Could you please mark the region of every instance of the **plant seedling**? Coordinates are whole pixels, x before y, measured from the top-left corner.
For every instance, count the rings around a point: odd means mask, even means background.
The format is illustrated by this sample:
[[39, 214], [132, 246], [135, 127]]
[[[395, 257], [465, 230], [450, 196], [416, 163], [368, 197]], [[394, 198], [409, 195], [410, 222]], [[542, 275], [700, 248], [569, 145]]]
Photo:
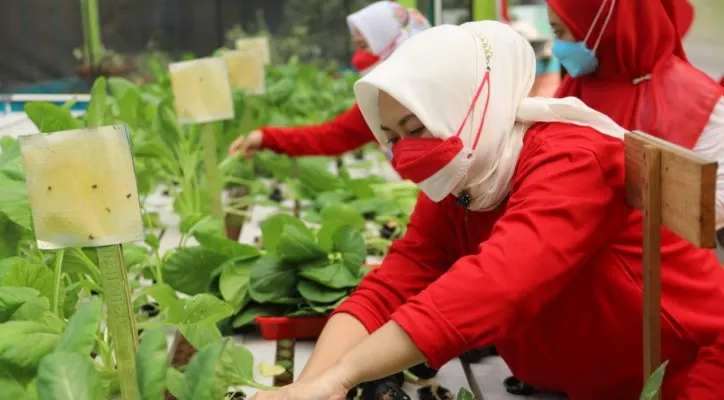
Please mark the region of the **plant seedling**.
[[217, 219], [223, 219], [223, 210], [221, 200], [221, 181], [217, 157], [217, 147], [213, 122], [234, 119], [234, 106], [229, 79], [228, 69], [226, 59], [219, 57], [214, 57], [176, 63], [169, 65], [170, 76], [175, 99], [175, 105], [179, 123], [184, 124], [203, 124], [202, 143], [204, 150], [204, 156], [206, 177], [213, 217]]
[[143, 240], [143, 224], [127, 127], [121, 125], [99, 127], [59, 132], [49, 135], [36, 135], [24, 136], [19, 138], [37, 244], [40, 249], [59, 249], [55, 270], [54, 305], [58, 305], [63, 248], [97, 247], [102, 285], [107, 307], [109, 331], [112, 335], [122, 397], [125, 400], [138, 400], [140, 396], [136, 382], [136, 351], [138, 340], [131, 300], [130, 289], [121, 244]]
[[444, 387], [437, 384], [422, 387], [417, 390], [419, 400], [453, 400], [455, 397], [450, 390]]
[[269, 196], [270, 200], [275, 202], [280, 203], [283, 201], [283, 196], [280, 188], [275, 186]]
[[265, 36], [260, 36], [258, 37], [243, 38], [236, 40], [235, 45], [237, 50], [257, 51], [261, 54], [264, 65], [269, 65], [271, 60], [270, 53], [269, 38]]
[[241, 390], [233, 390], [226, 393], [224, 400], [245, 400], [247, 397], [246, 393]]
[[396, 222], [392, 221], [386, 221], [382, 226], [380, 230], [380, 236], [384, 239], [391, 240], [399, 237], [401, 233], [401, 230]]
[[402, 388], [404, 381], [404, 376], [401, 372], [393, 375], [377, 380], [366, 383], [362, 387], [362, 391], [361, 400], [410, 400], [409, 396], [404, 391]]

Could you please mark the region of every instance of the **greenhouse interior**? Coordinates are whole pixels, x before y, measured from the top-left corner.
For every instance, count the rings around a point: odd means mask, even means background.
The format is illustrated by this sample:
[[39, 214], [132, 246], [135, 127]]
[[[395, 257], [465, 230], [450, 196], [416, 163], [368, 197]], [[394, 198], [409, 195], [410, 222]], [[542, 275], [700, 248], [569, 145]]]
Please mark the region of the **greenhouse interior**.
[[723, 0], [8, 0], [0, 6], [0, 399], [17, 400], [333, 400], [724, 399], [724, 166], [724, 45]]

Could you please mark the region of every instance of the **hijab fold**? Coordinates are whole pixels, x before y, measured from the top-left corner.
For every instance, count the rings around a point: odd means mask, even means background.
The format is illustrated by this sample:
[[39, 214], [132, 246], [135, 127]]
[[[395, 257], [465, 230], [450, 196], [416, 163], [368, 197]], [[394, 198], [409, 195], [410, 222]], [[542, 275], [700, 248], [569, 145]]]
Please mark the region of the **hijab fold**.
[[[490, 94], [480, 142], [473, 150], [472, 142], [480, 125], [486, 105], [486, 95], [480, 96], [464, 126], [460, 137], [465, 145], [461, 153], [473, 152], [474, 162], [468, 163], [448, 164], [432, 177], [438, 182], [449, 182], [445, 185], [420, 185], [431, 199], [435, 200], [466, 190], [471, 196], [470, 210], [488, 210], [497, 207], [506, 197], [523, 143], [523, 137], [531, 124], [538, 122], [564, 122], [591, 127], [604, 134], [619, 138], [623, 137], [626, 131], [604, 115], [591, 109], [575, 98], [556, 99], [528, 97], [535, 79], [536, 63], [534, 52], [530, 44], [509, 25], [493, 21], [481, 21], [456, 26], [444, 25], [429, 29], [411, 39], [386, 61], [355, 84], [355, 93], [362, 113], [371, 129], [383, 147], [387, 146], [385, 133], [381, 130], [378, 103], [379, 90], [386, 92], [416, 115], [434, 137], [446, 140], [455, 135], [472, 103], [489, 64], [489, 83], [486, 89]], [[444, 192], [435, 192], [436, 188]]]

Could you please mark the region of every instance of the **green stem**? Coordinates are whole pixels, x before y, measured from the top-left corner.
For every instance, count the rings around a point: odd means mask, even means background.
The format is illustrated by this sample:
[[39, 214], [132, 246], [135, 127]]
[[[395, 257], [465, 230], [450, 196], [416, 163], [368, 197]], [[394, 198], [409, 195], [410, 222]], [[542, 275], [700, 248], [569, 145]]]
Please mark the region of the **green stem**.
[[220, 220], [224, 218], [223, 210], [221, 200], [221, 182], [218, 162], [217, 159], [217, 149], [214, 125], [209, 122], [202, 127], [202, 144], [205, 161], [206, 184], [209, 195], [209, 199], [211, 206], [212, 216], [216, 219]]
[[249, 380], [245, 379], [241, 381], [241, 385], [246, 386], [265, 391], [275, 391], [279, 389], [278, 387], [270, 386], [265, 385], [252, 380]]
[[54, 265], [54, 286], [53, 293], [52, 312], [62, 318], [60, 311], [60, 294], [62, 279], [62, 267], [64, 255], [64, 249], [60, 249], [56, 251], [56, 257]]
[[95, 283], [100, 283], [101, 279], [101, 275], [100, 268], [85, 254], [81, 248], [73, 248], [72, 250], [76, 256], [80, 259], [87, 268]]
[[240, 211], [233, 208], [227, 208], [229, 207], [225, 208], [224, 207], [224, 212], [228, 214], [230, 214], [243, 217], [250, 217], [252, 213], [248, 212]]

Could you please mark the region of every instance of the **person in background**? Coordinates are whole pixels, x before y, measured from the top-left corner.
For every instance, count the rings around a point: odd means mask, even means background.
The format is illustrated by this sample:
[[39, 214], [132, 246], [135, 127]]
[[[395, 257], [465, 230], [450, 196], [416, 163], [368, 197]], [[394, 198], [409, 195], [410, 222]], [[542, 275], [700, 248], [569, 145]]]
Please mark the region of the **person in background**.
[[[356, 149], [375, 140], [356, 103], [352, 108], [330, 121], [318, 125], [298, 127], [264, 127], [249, 134], [246, 138], [240, 137], [230, 145], [229, 154], [241, 153], [243, 156], [250, 157], [260, 150], [265, 149], [291, 156], [337, 156]], [[356, 49], [351, 64], [363, 75], [387, 58], [402, 44], [411, 37], [431, 26], [423, 15], [417, 9], [407, 9], [393, 1], [378, 1], [348, 16], [347, 21]]]
[[628, 130], [640, 130], [673, 143], [693, 150], [704, 158], [719, 162], [722, 167], [718, 169], [716, 199], [717, 229], [724, 228], [724, 97], [724, 88], [704, 73], [690, 64], [683, 49], [681, 38], [690, 28], [694, 10], [688, 0], [660, 0], [638, 1], [610, 0], [548, 0], [550, 22], [556, 36], [552, 51], [568, 72], [555, 97], [575, 96], [591, 107], [605, 114]]
[[[402, 177], [414, 181], [422, 191], [405, 235], [394, 243], [381, 266], [368, 274], [357, 289], [331, 316], [299, 381], [274, 392], [258, 392], [252, 400], [341, 400], [355, 384], [382, 377], [424, 361], [437, 368], [467, 349], [494, 344], [515, 375], [538, 386], [565, 391], [572, 400], [635, 399], [642, 388], [642, 214], [625, 204], [624, 129], [575, 98], [556, 99], [528, 97], [535, 79], [535, 55], [528, 42], [507, 25], [489, 21], [439, 26], [417, 35], [354, 86], [360, 109], [380, 144], [394, 152], [393, 166]], [[667, 230], [661, 232], [662, 314], [662, 356], [669, 362], [663, 384], [664, 399], [721, 400], [724, 396], [724, 273], [712, 251], [697, 248]]]

